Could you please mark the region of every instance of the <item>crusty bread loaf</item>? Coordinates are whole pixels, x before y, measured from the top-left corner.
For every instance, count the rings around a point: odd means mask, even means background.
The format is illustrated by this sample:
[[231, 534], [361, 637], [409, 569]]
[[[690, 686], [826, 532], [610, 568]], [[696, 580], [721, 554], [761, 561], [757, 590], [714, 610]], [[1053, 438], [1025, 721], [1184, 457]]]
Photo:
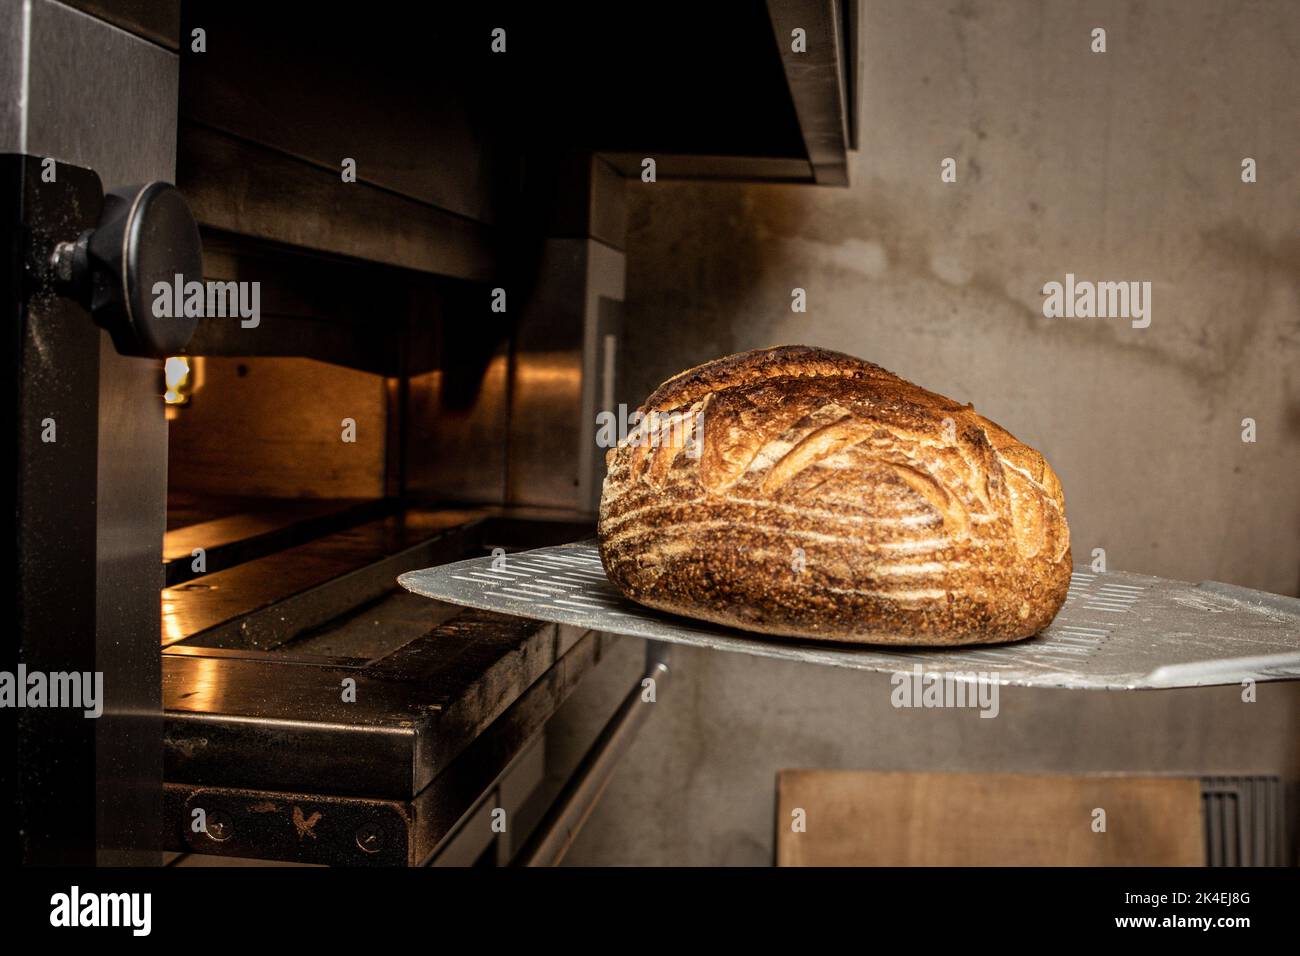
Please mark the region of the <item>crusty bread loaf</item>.
[[946, 645], [1004, 642], [1033, 635], [1049, 623], [1064, 602], [1072, 567], [1061, 485], [1042, 456], [972, 409], [912, 384], [869, 362], [821, 349], [795, 346], [740, 353], [707, 363], [669, 379], [646, 400], [638, 427], [609, 452], [599, 518], [600, 553], [609, 578], [628, 598], [650, 607], [760, 633], [860, 643]]

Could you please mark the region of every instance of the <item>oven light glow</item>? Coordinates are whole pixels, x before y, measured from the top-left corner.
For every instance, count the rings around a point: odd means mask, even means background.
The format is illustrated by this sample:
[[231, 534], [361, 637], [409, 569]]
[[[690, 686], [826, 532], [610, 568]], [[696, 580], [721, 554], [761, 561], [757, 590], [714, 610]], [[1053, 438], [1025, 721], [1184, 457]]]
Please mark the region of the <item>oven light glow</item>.
[[186, 404], [190, 401], [191, 393], [191, 369], [189, 359], [185, 357], [170, 357], [165, 360], [164, 371], [166, 390], [164, 394], [164, 402], [168, 405], [181, 405]]

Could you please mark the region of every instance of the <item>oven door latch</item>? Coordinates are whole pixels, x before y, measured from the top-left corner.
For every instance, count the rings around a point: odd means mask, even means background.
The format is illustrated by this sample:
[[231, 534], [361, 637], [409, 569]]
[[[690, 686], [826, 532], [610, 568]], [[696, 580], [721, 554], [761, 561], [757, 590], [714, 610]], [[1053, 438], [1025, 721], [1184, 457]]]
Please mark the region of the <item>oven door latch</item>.
[[98, 225], [73, 240], [56, 243], [50, 261], [59, 292], [74, 298], [89, 309], [96, 324], [108, 331], [119, 354], [159, 359], [183, 353], [194, 332], [199, 318], [191, 309], [173, 307], [189, 283], [203, 282], [201, 239], [195, 219], [180, 191], [168, 183], [156, 182], [115, 189], [106, 193]]

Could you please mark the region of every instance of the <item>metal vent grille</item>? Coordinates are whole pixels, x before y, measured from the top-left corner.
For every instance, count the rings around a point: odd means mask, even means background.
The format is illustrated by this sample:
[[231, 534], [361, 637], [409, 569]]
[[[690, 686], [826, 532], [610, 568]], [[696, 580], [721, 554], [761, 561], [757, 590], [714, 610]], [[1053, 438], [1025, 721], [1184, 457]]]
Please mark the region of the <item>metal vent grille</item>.
[[1279, 866], [1284, 864], [1285, 831], [1284, 794], [1280, 779], [1274, 776], [1202, 777], [1202, 797], [1207, 866]]

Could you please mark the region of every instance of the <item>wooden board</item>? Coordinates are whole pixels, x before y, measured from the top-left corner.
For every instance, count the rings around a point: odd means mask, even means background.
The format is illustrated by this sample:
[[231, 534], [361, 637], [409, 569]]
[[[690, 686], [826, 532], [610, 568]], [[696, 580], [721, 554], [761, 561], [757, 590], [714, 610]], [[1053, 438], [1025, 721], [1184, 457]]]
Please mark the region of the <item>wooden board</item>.
[[[827, 770], [786, 770], [778, 773], [776, 842], [778, 866], [1127, 866], [1203, 866], [1204, 862], [1200, 782], [1194, 778], [1087, 775], [956, 774]], [[1094, 810], [1105, 811], [1105, 832], [1093, 832]], [[796, 808], [804, 812], [805, 832], [794, 830]]]

